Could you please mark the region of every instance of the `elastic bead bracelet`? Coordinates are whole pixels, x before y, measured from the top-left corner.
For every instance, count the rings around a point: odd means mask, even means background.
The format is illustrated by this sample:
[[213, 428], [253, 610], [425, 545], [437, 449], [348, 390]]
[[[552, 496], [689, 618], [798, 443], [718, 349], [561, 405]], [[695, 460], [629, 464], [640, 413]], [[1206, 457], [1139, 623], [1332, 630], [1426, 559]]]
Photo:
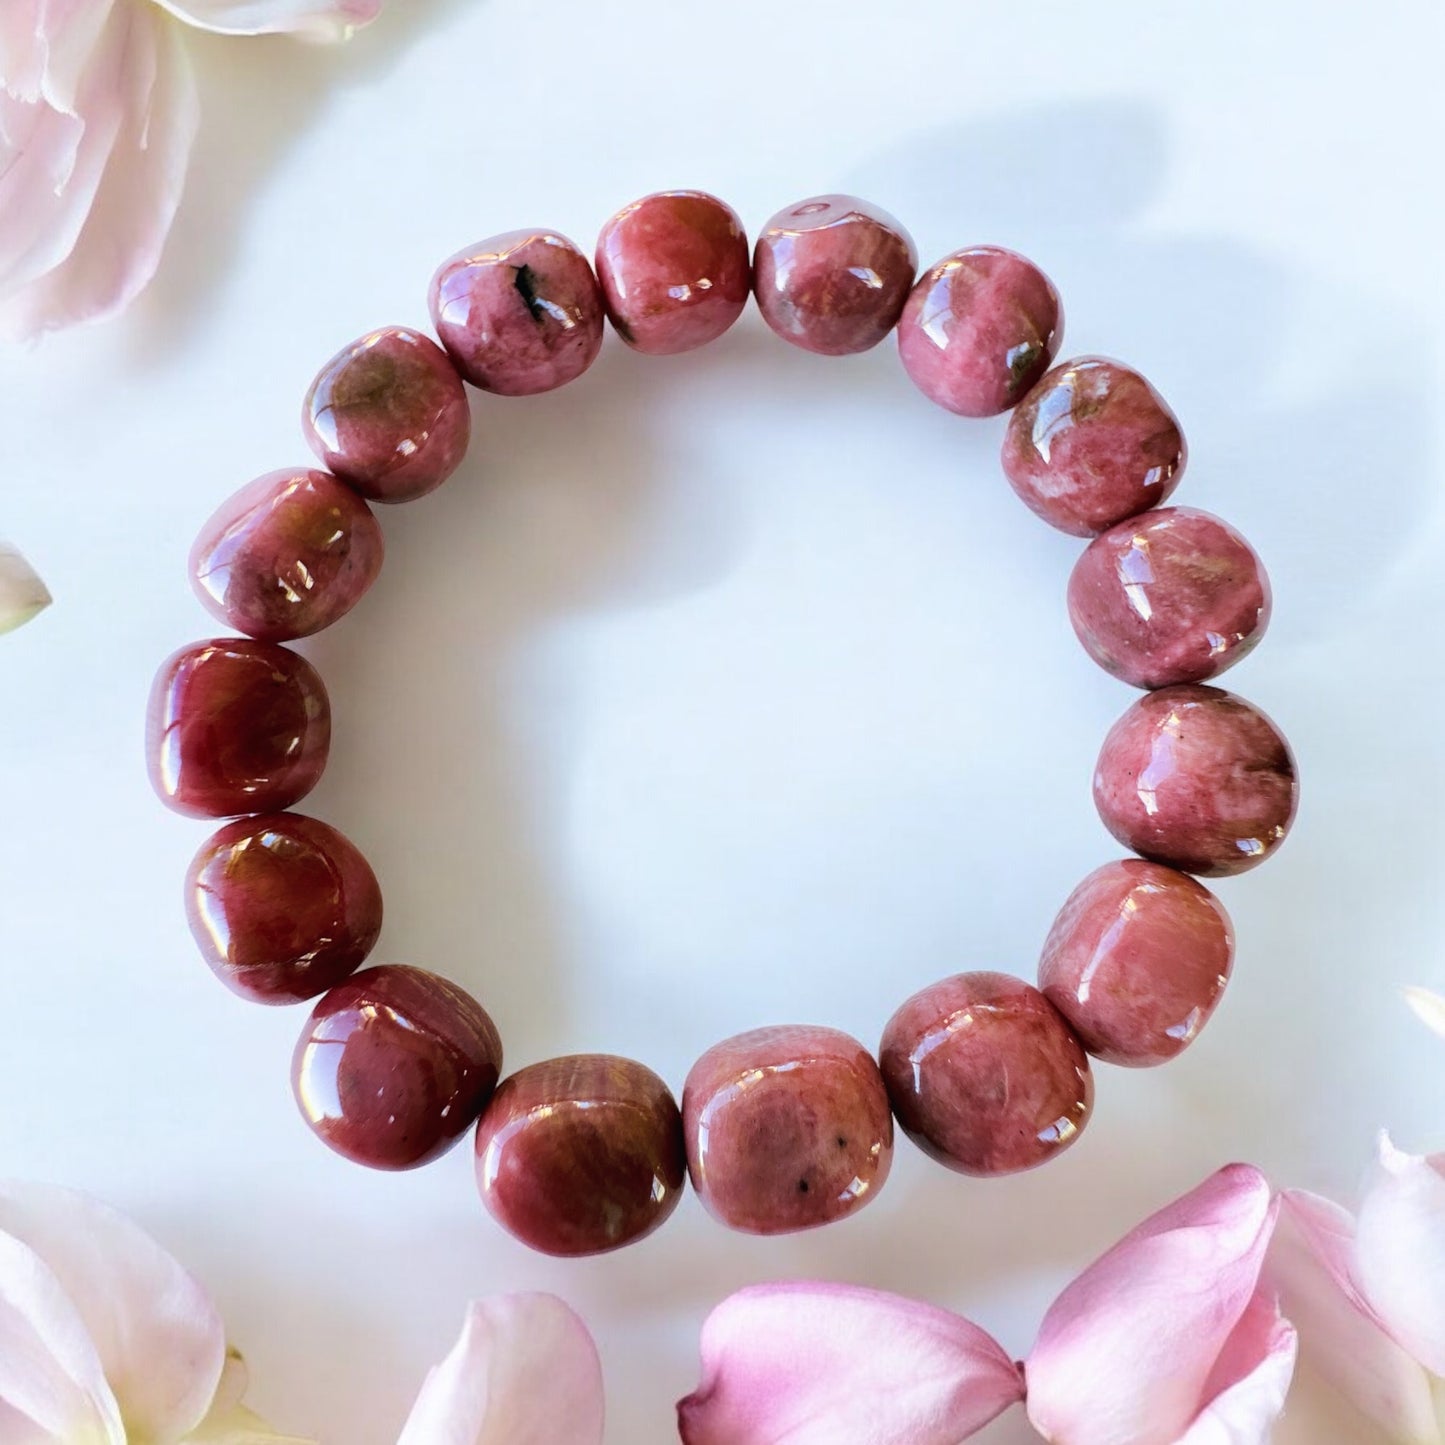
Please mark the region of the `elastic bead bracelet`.
[[[648, 196], [617, 213], [601, 231], [594, 268], [567, 238], [546, 230], [510, 232], [456, 254], [435, 273], [429, 304], [440, 343], [399, 326], [367, 334], [323, 366], [304, 403], [304, 434], [325, 468], [273, 472], [234, 495], [207, 523], [191, 554], [191, 581], [208, 611], [241, 634], [186, 646], [162, 665], [149, 704], [148, 749], [152, 781], [165, 803], [190, 816], [231, 819], [200, 848], [186, 878], [187, 915], [205, 961], [235, 993], [268, 1004], [318, 999], [293, 1057], [293, 1091], [307, 1124], [332, 1149], [373, 1168], [405, 1169], [437, 1157], [475, 1124], [477, 1185], [492, 1214], [521, 1241], [554, 1255], [589, 1255], [645, 1237], [675, 1209], [686, 1175], [720, 1221], [761, 1235], [806, 1228], [851, 1214], [875, 1196], [890, 1171], [894, 1121], [929, 1154], [960, 1173], [984, 1177], [1030, 1168], [1069, 1148], [1091, 1117], [1093, 1057], [1129, 1067], [1161, 1064], [1189, 1045], [1215, 1009], [1232, 968], [1234, 936], [1224, 907], [1194, 876], [1230, 876], [1257, 865], [1282, 843], [1298, 803], [1294, 763], [1284, 737], [1258, 708], [1207, 683], [1259, 642], [1271, 605], [1260, 561], [1236, 531], [1201, 510], [1163, 507], [1185, 469], [1186, 444], [1170, 407], [1135, 370], [1099, 357], [1052, 365], [1064, 324], [1057, 291], [1030, 261], [995, 246], [959, 250], [917, 277], [914, 242], [887, 213], [845, 195], [808, 199], [771, 219], [751, 254], [738, 216], [711, 195], [680, 190]], [[1010, 415], [1001, 455], [1007, 481], [1040, 518], [1088, 542], [1068, 582], [1069, 617], [1088, 654], [1115, 677], [1146, 691], [1108, 732], [1093, 783], [1100, 818], [1135, 857], [1104, 863], [1067, 898], [1044, 942], [1037, 987], [996, 972], [959, 973], [915, 993], [886, 1023], [877, 1060], [848, 1034], [811, 1025], [758, 1029], [712, 1046], [689, 1072], [679, 1106], [663, 1079], [633, 1060], [590, 1054], [534, 1063], [501, 1080], [501, 1038], [482, 1005], [439, 975], [398, 964], [362, 969], [382, 926], [382, 892], [362, 853], [326, 823], [290, 812], [322, 776], [330, 741], [330, 700], [313, 666], [282, 644], [328, 627], [364, 595], [382, 566], [383, 536], [369, 504], [406, 502], [440, 487], [466, 454], [471, 422], [463, 381], [503, 397], [543, 393], [581, 377], [601, 351], [605, 319], [631, 349], [660, 356], [702, 347], [735, 323], [751, 294], [776, 335], [820, 356], [864, 352], [896, 329], [902, 365], [924, 395], [961, 416]]]

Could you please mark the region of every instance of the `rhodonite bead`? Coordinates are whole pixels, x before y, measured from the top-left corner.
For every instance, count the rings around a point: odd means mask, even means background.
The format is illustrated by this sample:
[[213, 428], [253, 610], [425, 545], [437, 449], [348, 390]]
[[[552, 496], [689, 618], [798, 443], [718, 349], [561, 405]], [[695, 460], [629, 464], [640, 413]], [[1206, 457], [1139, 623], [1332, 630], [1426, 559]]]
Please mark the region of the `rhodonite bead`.
[[570, 240], [549, 230], [519, 230], [492, 237], [456, 254], [439, 268], [430, 283], [430, 310], [439, 336], [465, 379], [485, 391], [510, 397], [548, 392], [580, 376], [595, 361], [602, 343], [604, 303], [590, 264]]
[[720, 199], [699, 191], [680, 190], [649, 195], [618, 212], [604, 226], [597, 245], [596, 264], [609, 319], [622, 339], [637, 351], [653, 355], [677, 354], [700, 347], [726, 332], [744, 310], [751, 288], [751, 268], [747, 238], [738, 215]]
[[1152, 862], [1130, 859], [1107, 863], [1084, 879], [1065, 902], [1048, 935], [1040, 961], [1039, 986], [1094, 1056], [1114, 1064], [1138, 1067], [1160, 1064], [1176, 1056], [1197, 1036], [1220, 1000], [1232, 967], [1234, 940], [1230, 918], [1214, 895], [1188, 875]]
[[524, 1068], [503, 1081], [479, 1122], [475, 1143], [478, 1188], [490, 1212], [510, 1233], [533, 1248], [556, 1257], [590, 1255], [618, 1248], [650, 1234], [674, 1211], [687, 1174], [680, 1112], [665, 1082], [640, 1063], [608, 1055], [582, 1055], [556, 1059]]
[[1040, 1165], [1072, 1144], [1087, 1123], [1092, 1105], [1092, 1076], [1086, 1052], [1061, 1015], [1041, 992], [1016, 978], [997, 972], [972, 972], [944, 979], [911, 996], [886, 1025], [880, 1051], [882, 1071], [899, 1125], [929, 1155], [959, 1172], [980, 1177], [1007, 1174]]
[[884, 1183], [891, 1163], [893, 1129], [887, 1097], [876, 1063], [860, 1043], [842, 1032], [822, 1027], [791, 1026], [757, 1029], [715, 1045], [697, 1061], [686, 1080], [682, 1106], [689, 1170], [694, 1187], [709, 1212], [732, 1228], [756, 1234], [776, 1234], [826, 1224], [868, 1204]]
[[330, 743], [330, 708], [324, 685], [311, 663], [282, 646], [248, 639], [222, 638], [182, 648], [163, 663], [152, 687], [147, 720], [147, 756], [152, 783], [162, 800], [178, 812], [202, 818], [279, 811], [290, 807], [312, 790], [324, 770]]
[[376, 502], [401, 503], [425, 495], [447, 480], [462, 461], [470, 440], [470, 413], [465, 391], [452, 361], [430, 338], [405, 327], [386, 327], [364, 336], [331, 358], [313, 381], [303, 405], [303, 429], [308, 443], [329, 469], [360, 493]]
[[334, 623], [360, 600], [379, 574], [384, 550], [381, 530], [365, 503], [350, 488], [323, 471], [279, 471], [261, 477], [228, 499], [205, 524], [190, 553], [191, 582], [200, 601], [217, 619], [258, 640], [277, 642], [308, 636]]
[[1137, 371], [1102, 357], [1082, 357], [1051, 369], [1011, 415], [1002, 449], [1002, 466], [1017, 495], [1039, 516], [1070, 535], [1091, 536], [1166, 500], [1181, 480], [1188, 452], [1177, 418], [1157, 391]]
[[1297, 783], [1294, 761], [1286, 740], [1266, 715], [1236, 695], [1209, 686], [1183, 685], [1153, 692], [1135, 702], [1116, 722], [1104, 741], [1096, 769], [1093, 794], [1102, 820], [1119, 842], [1148, 858], [1201, 876], [1227, 876], [1252, 868], [1274, 852], [1285, 837], [1297, 807]]
[[292, 1072], [293, 1091], [305, 1121], [328, 1146], [353, 1161], [379, 1169], [398, 1170], [420, 1166], [442, 1155], [474, 1123], [494, 1091], [503, 1059], [500, 1038], [489, 1016], [473, 998], [442, 977], [410, 966], [386, 965], [366, 969], [330, 990], [319, 1000], [296, 1047]]
[[864, 352], [879, 343], [897, 323], [917, 271], [917, 252], [911, 237], [889, 213], [849, 195], [825, 195], [807, 200], [778, 212], [760, 233], [754, 250], [754, 291], [764, 320], [780, 337], [808, 351], [826, 356]]
[[198, 850], [186, 877], [186, 910], [192, 933], [208, 965], [237, 994], [260, 1003], [285, 1004], [313, 998], [356, 971], [374, 946], [382, 923], [382, 897], [374, 874], [363, 855], [339, 831], [318, 820], [293, 813], [276, 813], [233, 821], [220, 829]]
[[1250, 652], [1261, 638], [1270, 616], [1270, 588], [1260, 560], [1239, 532], [1207, 513], [1185, 507], [1149, 512], [1116, 525], [1093, 540], [1076, 563], [1068, 587], [1068, 607], [1074, 629], [1089, 655], [1116, 678], [1143, 688], [1202, 681], [1218, 675]]
[[928, 270], [912, 288], [897, 328], [900, 354], [906, 373], [926, 396], [952, 412], [972, 418], [1000, 414], [1018, 403], [1049, 366], [1062, 337], [1063, 317], [1059, 295], [1047, 277], [1026, 258], [1003, 248], [982, 245], [953, 253]]

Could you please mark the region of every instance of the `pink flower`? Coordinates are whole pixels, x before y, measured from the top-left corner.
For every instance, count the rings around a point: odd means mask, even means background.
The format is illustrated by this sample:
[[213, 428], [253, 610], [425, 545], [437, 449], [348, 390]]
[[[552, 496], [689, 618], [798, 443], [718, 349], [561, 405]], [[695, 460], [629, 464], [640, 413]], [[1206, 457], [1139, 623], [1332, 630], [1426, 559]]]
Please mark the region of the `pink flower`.
[[1281, 1234], [1273, 1266], [1314, 1363], [1365, 1416], [1387, 1432], [1389, 1439], [1413, 1445], [1439, 1445], [1445, 1437], [1445, 1394], [1435, 1393], [1445, 1376], [1445, 1155], [1425, 1157], [1404, 1153], [1382, 1135], [1376, 1163], [1367, 1182], [1357, 1217], [1324, 1198], [1293, 1190], [1284, 1195], [1285, 1213], [1293, 1228]]
[[1028, 1359], [1017, 1366], [993, 1339], [968, 1321], [927, 1305], [874, 1291], [826, 1284], [779, 1284], [745, 1289], [719, 1305], [703, 1328], [703, 1382], [677, 1409], [684, 1445], [955, 1445], [1019, 1401], [1044, 1439], [1062, 1445], [1255, 1445], [1266, 1440], [1292, 1377], [1296, 1337], [1259, 1279], [1279, 1208], [1259, 1171], [1239, 1164], [1225, 1169], [1135, 1229], [1069, 1285], [1049, 1309]]
[[112, 314], [126, 306], [152, 278], [179, 201], [197, 122], [197, 102], [180, 22], [225, 34], [289, 32], [315, 38], [340, 38], [376, 16], [382, 0], [0, 0], [0, 334], [17, 339]]

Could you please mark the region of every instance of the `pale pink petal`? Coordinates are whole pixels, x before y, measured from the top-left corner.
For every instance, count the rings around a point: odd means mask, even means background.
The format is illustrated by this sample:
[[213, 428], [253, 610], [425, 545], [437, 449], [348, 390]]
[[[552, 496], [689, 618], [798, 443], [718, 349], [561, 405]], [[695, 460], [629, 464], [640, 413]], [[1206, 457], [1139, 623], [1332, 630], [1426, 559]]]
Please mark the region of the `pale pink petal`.
[[0, 7], [0, 72], [4, 89], [21, 98], [46, 101], [52, 108], [75, 112], [83, 78], [118, 0], [4, 0]]
[[583, 1322], [560, 1300], [548, 1294], [511, 1294], [471, 1304], [460, 1338], [446, 1359], [429, 1373], [397, 1445], [593, 1445], [601, 1445], [604, 1417], [601, 1368], [594, 1343]]
[[702, 1382], [677, 1408], [684, 1445], [958, 1445], [1024, 1396], [1020, 1370], [989, 1335], [958, 1315], [893, 1295], [843, 1285], [787, 1283], [743, 1289], [720, 1304], [707, 1319], [702, 1334]]
[[1393, 1340], [1359, 1292], [1352, 1275], [1355, 1245], [1353, 1217], [1330, 1201], [1299, 1191], [1286, 1191], [1283, 1200], [1282, 1223], [1271, 1246], [1269, 1273], [1282, 1295], [1285, 1310], [1300, 1332], [1304, 1360], [1363, 1414], [1385, 1430], [1391, 1439], [1415, 1445], [1441, 1445], [1442, 1438], [1432, 1400], [1428, 1373]]
[[1265, 1445], [1284, 1407], [1296, 1363], [1297, 1339], [1293, 1325], [1281, 1316], [1276, 1298], [1271, 1291], [1258, 1290], [1224, 1349], [1205, 1388], [1206, 1404], [1177, 1445]]
[[222, 1322], [199, 1284], [151, 1238], [123, 1216], [83, 1196], [59, 1189], [12, 1185], [0, 1187], [0, 1228], [42, 1258], [82, 1321], [134, 1440], [177, 1440], [205, 1417], [221, 1378], [226, 1352]]
[[53, 601], [44, 583], [19, 551], [7, 542], [0, 541], [0, 634], [13, 630], [31, 620]]
[[340, 40], [377, 18], [384, 0], [156, 0], [161, 6], [186, 23], [207, 30], [229, 35], [253, 35], [267, 33], [290, 33], [317, 40]]
[[1067, 1445], [1174, 1445], [1208, 1401], [1208, 1386], [1219, 1359], [1254, 1296], [1277, 1211], [1267, 1180], [1251, 1166], [1235, 1165], [1224, 1168], [1198, 1188], [1143, 1223], [1069, 1285], [1047, 1312], [1037, 1341], [1026, 1362], [1029, 1418], [1045, 1439]]
[[1386, 1135], [1381, 1137], [1377, 1163], [1365, 1190], [1357, 1222], [1355, 1274], [1362, 1293], [1397, 1342], [1435, 1376], [1445, 1376], [1445, 1155], [1430, 1157], [1412, 1155], [1397, 1149]]
[[1406, 1001], [1419, 1018], [1436, 1033], [1445, 1036], [1445, 996], [1422, 987], [1409, 987], [1404, 990]]

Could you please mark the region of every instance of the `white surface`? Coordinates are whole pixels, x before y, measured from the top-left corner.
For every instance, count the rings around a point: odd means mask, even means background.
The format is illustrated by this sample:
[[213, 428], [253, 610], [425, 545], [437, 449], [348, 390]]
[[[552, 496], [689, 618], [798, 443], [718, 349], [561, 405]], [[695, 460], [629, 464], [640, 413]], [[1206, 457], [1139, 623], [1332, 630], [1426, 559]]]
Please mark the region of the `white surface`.
[[[275, 42], [196, 41], [207, 120], [188, 202], [154, 292], [122, 323], [0, 358], [5, 531], [26, 548], [58, 598], [50, 615], [4, 642], [1, 1167], [90, 1189], [140, 1216], [209, 1281], [254, 1369], [256, 1404], [279, 1423], [349, 1445], [384, 1445], [474, 1293], [515, 1286], [555, 1288], [584, 1310], [606, 1358], [614, 1445], [670, 1439], [670, 1402], [694, 1383], [696, 1331], [710, 1304], [743, 1283], [781, 1274], [843, 1277], [916, 1292], [971, 1313], [1019, 1353], [1062, 1280], [1139, 1217], [1231, 1157], [1348, 1198], [1380, 1124], [1410, 1147], [1440, 1147], [1445, 1053], [1398, 1001], [1399, 983], [1445, 984], [1441, 624], [1445, 550], [1440, 443], [1440, 8], [1419, 3], [995, 5], [653, 0], [393, 0], [389, 16], [342, 54]], [[850, 189], [889, 207], [913, 229], [926, 261], [967, 242], [1017, 245], [1055, 277], [1069, 308], [1064, 355], [1100, 349], [1139, 364], [1180, 411], [1194, 452], [1179, 500], [1224, 514], [1263, 551], [1278, 590], [1272, 635], [1227, 681], [1267, 708], [1296, 744], [1306, 790], [1297, 832], [1274, 864], [1220, 887], [1241, 939], [1235, 987], [1199, 1045], [1170, 1069], [1100, 1072], [1096, 1120], [1075, 1151], [1041, 1173], [987, 1185], [944, 1174], [901, 1141], [890, 1187], [850, 1224], [773, 1242], [727, 1235], [692, 1200], [645, 1246], [580, 1265], [542, 1261], [500, 1235], [476, 1201], [465, 1147], [420, 1174], [377, 1176], [334, 1159], [304, 1131], [286, 1094], [286, 1063], [303, 1014], [243, 1006], [197, 963], [178, 904], [181, 872], [207, 829], [170, 816], [149, 793], [140, 759], [144, 697], [159, 658], [209, 627], [184, 583], [185, 548], [211, 508], [253, 474], [305, 458], [295, 414], [311, 373], [337, 346], [375, 324], [422, 321], [430, 267], [463, 243], [523, 224], [553, 224], [586, 242], [616, 205], [676, 184], [716, 189], [755, 226], [800, 195]], [[1077, 545], [1034, 520], [1010, 495], [994, 460], [1002, 423], [964, 423], [928, 405], [904, 380], [890, 348], [840, 363], [791, 352], [751, 313], [721, 344], [677, 361], [641, 360], [614, 343], [584, 381], [548, 399], [476, 402], [478, 441], [462, 474], [427, 502], [385, 512], [386, 573], [356, 613], [312, 646], [337, 709], [332, 767], [305, 808], [336, 823], [368, 852], [386, 889], [387, 927], [377, 956], [444, 970], [480, 995], [503, 1028], [511, 1064], [584, 1048], [636, 1054], [680, 1086], [691, 1058], [724, 1033], [773, 1020], [826, 1021], [873, 1041], [895, 1003], [936, 976], [978, 965], [1030, 973], [1051, 914], [1078, 877], [1117, 851], [1094, 816], [1087, 785], [1098, 741], [1133, 694], [1092, 667], [1069, 634], [1061, 594]], [[988, 1439], [1023, 1440], [1017, 1416]]]

